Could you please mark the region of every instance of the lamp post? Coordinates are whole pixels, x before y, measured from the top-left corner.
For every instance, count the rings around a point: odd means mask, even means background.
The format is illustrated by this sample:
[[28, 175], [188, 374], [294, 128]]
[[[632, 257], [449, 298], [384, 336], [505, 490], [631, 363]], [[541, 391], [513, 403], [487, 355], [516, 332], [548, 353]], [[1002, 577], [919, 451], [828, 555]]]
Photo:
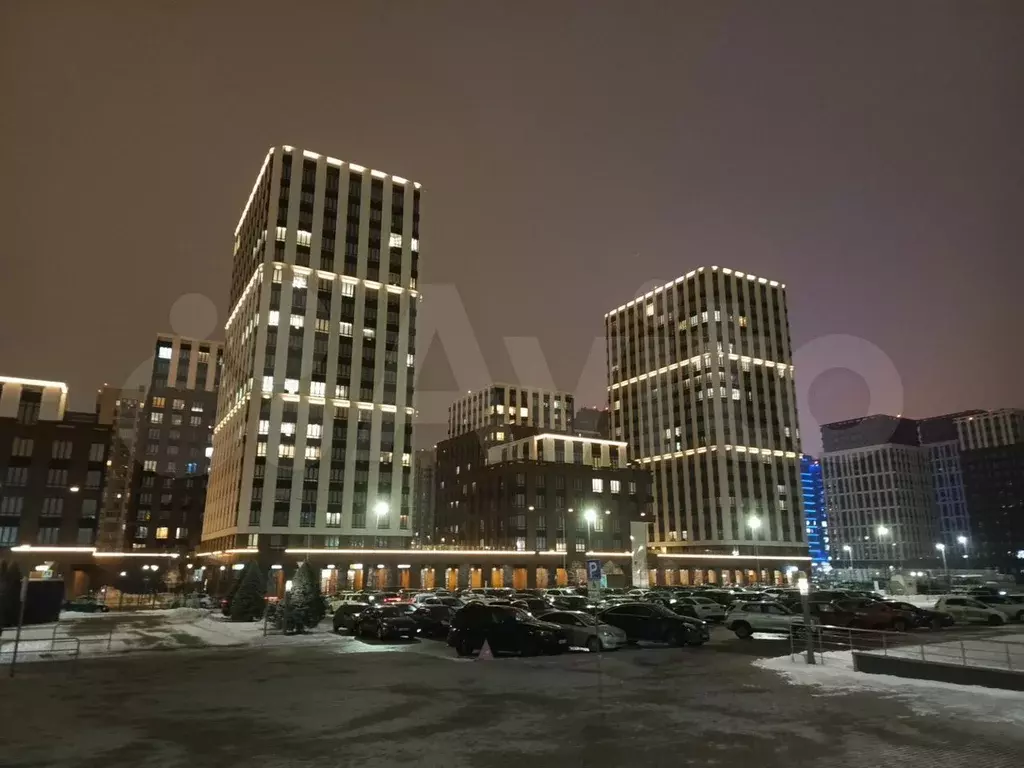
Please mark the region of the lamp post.
[[847, 553], [848, 559], [848, 565], [850, 573], [850, 578], [852, 582], [853, 578], [853, 566], [852, 545], [846, 544], [842, 546], [842, 550]]
[[963, 535], [959, 535], [957, 538], [957, 542], [964, 548], [963, 560], [968, 560], [969, 551], [968, 553], [969, 540], [967, 536]]
[[876, 530], [878, 542], [879, 542], [879, 552], [882, 557], [883, 563], [886, 567], [886, 576], [888, 576], [888, 563], [884, 557], [882, 544], [882, 538], [890, 533], [890, 529], [884, 525], [879, 525]]
[[806, 639], [806, 660], [807, 664], [814, 665], [816, 662], [813, 651], [813, 631], [809, 597], [810, 589], [810, 581], [805, 577], [798, 578], [798, 587], [801, 599], [803, 614], [803, 623]]
[[760, 586], [761, 574], [759, 555], [759, 531], [762, 521], [758, 516], [751, 516], [746, 523], [751, 530], [754, 539], [755, 559], [757, 572], [756, 584]]
[[589, 508], [584, 511], [584, 518], [587, 525], [587, 550], [588, 552], [592, 551], [591, 533], [597, 521], [597, 512], [593, 508]]
[[935, 547], [940, 553], [942, 558], [944, 573], [947, 583], [949, 583], [949, 574], [946, 556], [946, 545], [943, 543], [936, 543]]

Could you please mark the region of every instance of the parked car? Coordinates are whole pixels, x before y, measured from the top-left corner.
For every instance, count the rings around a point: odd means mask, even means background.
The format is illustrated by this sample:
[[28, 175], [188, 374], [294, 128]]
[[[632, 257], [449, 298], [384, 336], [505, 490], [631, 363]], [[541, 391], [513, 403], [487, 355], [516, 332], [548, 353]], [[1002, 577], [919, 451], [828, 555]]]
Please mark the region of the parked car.
[[563, 595], [552, 597], [551, 602], [556, 609], [570, 611], [580, 611], [593, 610], [597, 604], [586, 597], [578, 595]]
[[979, 594], [974, 596], [974, 599], [1002, 613], [1009, 619], [1020, 621], [1024, 621], [1024, 596], [1018, 595], [1001, 595]]
[[452, 615], [456, 611], [452, 607], [441, 604], [421, 604], [414, 607], [410, 614], [420, 634], [429, 637], [445, 637], [450, 627]]
[[617, 649], [627, 643], [626, 633], [620, 628], [602, 622], [589, 613], [578, 611], [554, 611], [544, 615], [544, 621], [560, 625], [568, 637], [570, 645], [577, 647], [585, 647], [592, 652]]
[[676, 614], [665, 607], [657, 604], [641, 602], [619, 604], [603, 611], [597, 615], [599, 621], [617, 627], [625, 632], [629, 643], [641, 640], [666, 643], [677, 645], [701, 645], [709, 639], [710, 632], [705, 622]]
[[448, 595], [441, 595], [439, 596], [430, 596], [419, 602], [419, 604], [428, 605], [443, 605], [455, 609], [461, 608], [466, 603], [460, 598]]
[[360, 636], [373, 636], [380, 640], [384, 640], [402, 637], [413, 639], [417, 632], [417, 625], [410, 613], [409, 605], [380, 604], [370, 606], [360, 613], [355, 622], [355, 635]]
[[719, 622], [725, 620], [726, 610], [721, 604], [712, 599], [704, 597], [692, 596], [694, 597], [685, 597], [673, 598], [673, 605], [690, 605], [693, 609], [693, 617], [707, 621]]
[[348, 601], [340, 604], [334, 613], [332, 621], [333, 631], [337, 633], [343, 631], [355, 632], [355, 627], [359, 617], [362, 612], [372, 604], [365, 602], [360, 602]]
[[541, 621], [524, 611], [513, 607], [496, 606], [483, 603], [473, 603], [460, 610], [453, 616], [447, 642], [461, 656], [467, 656], [481, 648], [486, 641], [492, 653], [512, 653], [522, 655], [537, 655], [543, 653], [560, 653], [568, 649], [568, 638], [559, 625]]
[[68, 611], [92, 613], [97, 612], [108, 612], [109, 608], [104, 604], [97, 601], [95, 597], [89, 596], [79, 596], [63, 603], [62, 610]]
[[935, 610], [950, 614], [958, 621], [965, 622], [983, 622], [993, 626], [1004, 624], [1006, 620], [1006, 614], [972, 597], [956, 595], [940, 596], [935, 606]]
[[951, 614], [899, 601], [894, 600], [887, 601], [899, 609], [911, 614], [915, 619], [916, 626], [929, 628], [933, 630], [938, 630], [953, 625], [956, 621]]
[[849, 615], [849, 620], [843, 626], [862, 629], [883, 630], [890, 630], [898, 632], [904, 632], [917, 626], [918, 622], [916, 614], [912, 611], [907, 611], [892, 603], [881, 601], [860, 599], [854, 600], [835, 600], [833, 605], [837, 611]]
[[793, 612], [778, 602], [761, 601], [763, 602], [746, 602], [736, 603], [729, 609], [725, 621], [725, 626], [741, 638], [749, 638], [756, 632], [777, 632], [790, 633], [795, 625], [804, 623], [803, 616]]
[[542, 616], [556, 609], [549, 600], [538, 597], [530, 597], [512, 601], [512, 605], [531, 614], [536, 617]]

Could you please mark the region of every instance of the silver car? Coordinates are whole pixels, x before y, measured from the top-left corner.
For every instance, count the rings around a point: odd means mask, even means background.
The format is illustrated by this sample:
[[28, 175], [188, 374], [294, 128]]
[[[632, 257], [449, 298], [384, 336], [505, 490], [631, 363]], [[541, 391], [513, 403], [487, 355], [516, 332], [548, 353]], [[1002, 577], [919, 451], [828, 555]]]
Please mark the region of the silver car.
[[542, 616], [542, 621], [560, 625], [568, 638], [570, 646], [587, 648], [590, 652], [598, 652], [604, 650], [614, 650], [627, 644], [627, 637], [623, 630], [600, 622], [590, 614], [578, 611], [553, 611]]

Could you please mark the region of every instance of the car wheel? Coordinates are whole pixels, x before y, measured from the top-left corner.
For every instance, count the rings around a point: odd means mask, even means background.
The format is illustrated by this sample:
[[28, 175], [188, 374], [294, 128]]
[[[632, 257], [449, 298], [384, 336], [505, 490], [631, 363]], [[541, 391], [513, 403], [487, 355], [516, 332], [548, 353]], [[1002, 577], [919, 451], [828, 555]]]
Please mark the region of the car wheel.
[[942, 629], [944, 625], [942, 619], [938, 617], [934, 617], [931, 622], [931, 628], [934, 632]]
[[468, 639], [464, 638], [457, 642], [456, 647], [456, 651], [459, 656], [464, 657], [470, 656], [472, 653], [472, 648]]
[[747, 622], [739, 622], [733, 626], [733, 630], [737, 637], [743, 639], [747, 639], [751, 637], [753, 633], [752, 627]]
[[589, 652], [595, 653], [599, 652], [603, 650], [603, 646], [601, 640], [596, 636], [592, 636], [587, 640], [586, 646]]
[[998, 626], [1004, 624], [1004, 620], [1000, 615], [993, 614], [988, 617], [987, 622], [990, 626]]
[[385, 629], [382, 625], [378, 625], [376, 635], [378, 640], [383, 641], [386, 639], [386, 633]]
[[904, 619], [895, 619], [892, 626], [894, 631], [899, 632], [905, 632], [907, 629], [907, 625]]

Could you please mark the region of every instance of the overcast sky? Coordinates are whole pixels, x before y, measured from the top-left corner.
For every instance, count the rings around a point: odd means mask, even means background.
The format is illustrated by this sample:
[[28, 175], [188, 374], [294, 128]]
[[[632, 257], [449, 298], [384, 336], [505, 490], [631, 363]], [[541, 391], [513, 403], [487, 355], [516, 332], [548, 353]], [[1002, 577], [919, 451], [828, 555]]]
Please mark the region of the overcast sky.
[[[473, 379], [545, 379], [578, 392], [580, 404], [605, 401], [603, 365], [584, 369], [608, 309], [700, 265], [728, 266], [787, 283], [805, 447], [817, 450], [816, 423], [896, 408], [914, 417], [973, 407], [1022, 406], [1021, 288], [1024, 223], [1024, 3], [1018, 2], [472, 2], [9, 2], [0, 6], [0, 123], [2, 271], [0, 298], [0, 374], [67, 380], [75, 407], [90, 409], [96, 386], [124, 381], [147, 360], [157, 331], [219, 334], [226, 316], [233, 229], [268, 146], [285, 142], [417, 180], [423, 184], [421, 281], [427, 314], [432, 296], [460, 297], [486, 366], [460, 376], [439, 343], [423, 344], [422, 389], [444, 392]], [[543, 354], [514, 366], [505, 337], [536, 337]]]

